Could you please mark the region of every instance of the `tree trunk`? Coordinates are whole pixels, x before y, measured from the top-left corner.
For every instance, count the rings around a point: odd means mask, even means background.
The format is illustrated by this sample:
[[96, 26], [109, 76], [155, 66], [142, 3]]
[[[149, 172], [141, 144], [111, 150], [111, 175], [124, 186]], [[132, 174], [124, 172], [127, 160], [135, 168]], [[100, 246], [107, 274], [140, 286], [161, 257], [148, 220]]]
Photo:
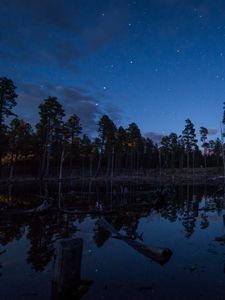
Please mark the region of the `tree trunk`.
[[11, 155], [10, 168], [9, 181], [12, 181], [14, 169], [14, 164], [15, 166], [14, 159], [14, 154], [12, 151]]
[[187, 152], [187, 169], [189, 169], [189, 163], [190, 159], [189, 154], [189, 149]]
[[113, 178], [114, 168], [114, 147], [113, 145], [112, 153], [111, 166], [111, 178]]
[[61, 154], [60, 162], [59, 177], [60, 182], [62, 180], [63, 168], [63, 164], [65, 157], [65, 149], [64, 146]]
[[93, 159], [91, 155], [89, 158], [90, 166], [89, 173], [90, 179], [92, 176], [93, 162]]
[[193, 150], [192, 157], [192, 166], [193, 176], [194, 174], [195, 160], [195, 154]]
[[101, 168], [102, 156], [103, 154], [101, 149], [101, 152], [99, 153], [98, 164], [95, 176], [96, 178], [98, 176]]

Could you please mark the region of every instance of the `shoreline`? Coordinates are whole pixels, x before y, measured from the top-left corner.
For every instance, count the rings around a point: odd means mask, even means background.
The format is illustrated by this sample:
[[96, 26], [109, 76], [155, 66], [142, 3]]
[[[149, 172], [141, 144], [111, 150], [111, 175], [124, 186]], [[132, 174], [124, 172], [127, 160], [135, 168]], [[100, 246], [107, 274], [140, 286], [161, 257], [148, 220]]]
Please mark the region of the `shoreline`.
[[28, 184], [46, 182], [52, 183], [53, 182], [67, 182], [71, 181], [79, 183], [86, 182], [98, 183], [105, 182], [122, 183], [151, 184], [214, 184], [223, 184], [225, 180], [222, 169], [214, 168], [208, 168], [206, 169], [200, 168], [192, 170], [193, 169], [162, 169], [160, 173], [159, 170], [150, 170], [144, 173], [128, 174], [124, 174], [112, 176], [108, 176], [104, 175], [96, 177], [92, 177], [70, 176], [65, 176], [60, 179], [55, 176], [50, 177], [41, 179], [39, 177], [31, 176], [18, 175], [10, 180], [6, 177], [0, 179], [0, 185], [19, 184]]

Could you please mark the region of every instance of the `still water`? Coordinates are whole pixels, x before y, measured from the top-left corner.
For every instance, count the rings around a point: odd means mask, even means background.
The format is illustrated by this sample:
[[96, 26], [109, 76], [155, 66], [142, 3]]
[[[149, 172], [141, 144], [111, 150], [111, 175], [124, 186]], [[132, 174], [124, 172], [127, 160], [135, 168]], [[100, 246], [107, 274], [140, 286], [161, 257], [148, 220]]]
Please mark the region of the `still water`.
[[[89, 283], [81, 295], [70, 299], [197, 299], [225, 299], [225, 245], [223, 241], [215, 241], [215, 237], [222, 237], [225, 233], [224, 221], [225, 207], [224, 191], [217, 187], [202, 185], [156, 187], [130, 184], [116, 185], [75, 185], [71, 183], [60, 187], [53, 185], [17, 185], [0, 188], [0, 299], [56, 299], [53, 282], [57, 258], [56, 248], [60, 241], [66, 238], [82, 238], [83, 244], [80, 278]], [[108, 212], [103, 218], [120, 233], [134, 241], [155, 247], [168, 248], [172, 251], [172, 255], [168, 261], [162, 265], [139, 252], [121, 239], [116, 238], [109, 232], [98, 226], [98, 222], [103, 216], [95, 212], [100, 211]], [[51, 199], [52, 207], [44, 213], [36, 214], [23, 214], [22, 210], [36, 208], [42, 203], [44, 199]], [[10, 209], [16, 213], [7, 213]], [[82, 213], [67, 213], [73, 211]]]

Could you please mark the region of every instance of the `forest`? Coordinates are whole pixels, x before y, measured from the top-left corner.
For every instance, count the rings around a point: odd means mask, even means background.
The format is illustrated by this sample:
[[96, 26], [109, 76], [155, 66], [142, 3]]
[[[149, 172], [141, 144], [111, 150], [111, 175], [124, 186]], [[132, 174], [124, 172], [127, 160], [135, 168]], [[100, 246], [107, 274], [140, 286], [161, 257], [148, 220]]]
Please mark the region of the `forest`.
[[[97, 134], [95, 138], [91, 138], [82, 133], [84, 129], [77, 114], [66, 116], [64, 108], [57, 97], [50, 96], [41, 102], [38, 108], [39, 120], [34, 128], [25, 120], [16, 115], [13, 110], [17, 103], [16, 87], [11, 79], [0, 77], [0, 168], [1, 176], [11, 179], [17, 175], [35, 176], [41, 179], [56, 176], [60, 178], [77, 175], [86, 177], [113, 176], [124, 174], [143, 174], [151, 169], [193, 169], [198, 168], [223, 167], [223, 144], [223, 134], [214, 140], [209, 140], [207, 128], [202, 126], [199, 131], [200, 140], [197, 139], [197, 132], [193, 123], [188, 117], [185, 121], [184, 128], [181, 134], [171, 133], [162, 137], [160, 144], [155, 143], [149, 138], [143, 136], [137, 124], [133, 122], [129, 124], [127, 128], [120, 126], [118, 127], [108, 115], [103, 115], [97, 122]], [[220, 125], [225, 125], [225, 114]]]

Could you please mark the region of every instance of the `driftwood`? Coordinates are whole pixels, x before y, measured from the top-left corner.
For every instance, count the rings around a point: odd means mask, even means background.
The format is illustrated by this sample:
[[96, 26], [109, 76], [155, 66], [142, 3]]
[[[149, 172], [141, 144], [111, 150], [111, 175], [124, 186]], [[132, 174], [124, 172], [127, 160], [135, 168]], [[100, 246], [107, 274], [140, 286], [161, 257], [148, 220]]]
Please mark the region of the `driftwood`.
[[116, 213], [116, 210], [101, 210], [97, 209], [89, 210], [72, 210], [64, 209], [60, 209], [61, 212], [68, 214], [85, 214], [102, 215], [107, 215]]
[[172, 251], [170, 249], [166, 248], [158, 248], [150, 246], [148, 246], [140, 242], [131, 239], [121, 234], [110, 224], [104, 219], [100, 219], [98, 223], [101, 227], [115, 235], [114, 237], [122, 240], [137, 251], [147, 257], [150, 258], [155, 261], [161, 265], [163, 265], [168, 262], [172, 255]]
[[65, 239], [60, 241], [57, 246], [55, 271], [52, 286], [52, 300], [73, 299], [79, 299], [87, 292], [89, 288], [93, 281], [87, 280], [81, 280], [81, 266], [83, 246], [83, 240], [79, 238], [75, 239]]
[[102, 215], [119, 214], [124, 210], [140, 207], [151, 207], [153, 203], [149, 203], [145, 202], [143, 203], [132, 203], [123, 205], [115, 206], [114, 205], [114, 209], [105, 209], [107, 210], [101, 209], [96, 209], [84, 210], [80, 210], [74, 209], [76, 210], [70, 209], [60, 209], [61, 212], [68, 214], [87, 214], [98, 215]]
[[48, 200], [44, 200], [42, 204], [39, 206], [33, 209], [0, 209], [0, 215], [27, 215], [40, 214], [47, 211], [51, 206], [51, 204]]

